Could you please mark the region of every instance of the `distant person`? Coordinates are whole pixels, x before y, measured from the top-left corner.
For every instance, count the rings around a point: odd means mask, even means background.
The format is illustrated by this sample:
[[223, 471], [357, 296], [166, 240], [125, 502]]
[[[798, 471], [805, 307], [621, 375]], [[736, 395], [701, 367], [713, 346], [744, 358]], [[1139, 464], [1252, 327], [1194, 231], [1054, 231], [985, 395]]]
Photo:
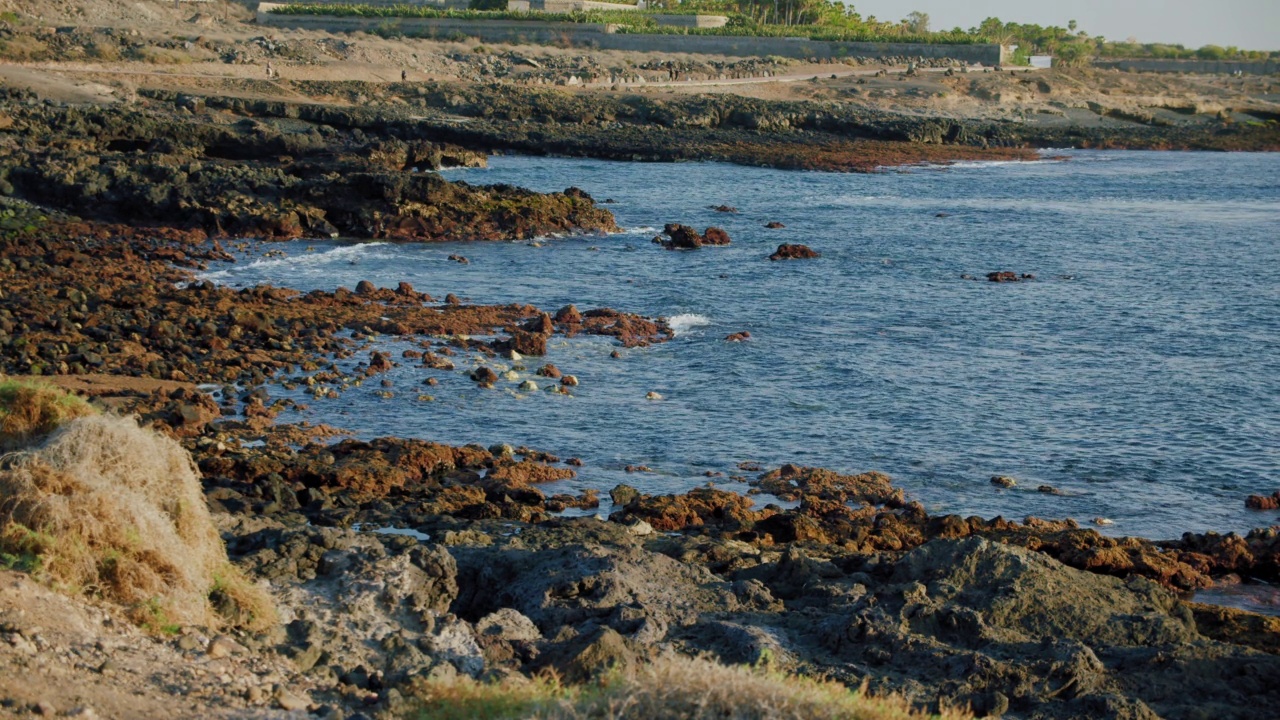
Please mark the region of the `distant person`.
[[402, 82], [407, 81], [407, 71], [402, 69], [401, 74], [401, 78]]

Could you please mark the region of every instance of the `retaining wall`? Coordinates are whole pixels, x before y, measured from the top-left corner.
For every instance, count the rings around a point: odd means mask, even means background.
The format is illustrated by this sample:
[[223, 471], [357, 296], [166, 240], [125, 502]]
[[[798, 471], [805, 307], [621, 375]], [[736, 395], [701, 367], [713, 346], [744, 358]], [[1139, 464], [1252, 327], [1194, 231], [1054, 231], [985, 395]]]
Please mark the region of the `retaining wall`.
[[258, 7], [257, 23], [263, 26], [336, 32], [369, 31], [392, 27], [405, 34], [441, 38], [460, 33], [490, 43], [530, 43], [569, 42], [598, 48], [643, 52], [694, 53], [746, 57], [777, 56], [795, 58], [883, 57], [896, 56], [957, 59], [964, 62], [996, 65], [1002, 61], [1002, 48], [997, 45], [954, 45], [899, 43], [834, 42], [795, 38], [629, 34], [612, 32], [613, 27], [598, 24], [505, 20], [462, 20], [439, 18], [358, 18], [306, 15], [279, 15], [268, 12], [274, 5], [264, 3]]
[[1134, 72], [1183, 73], [1206, 74], [1232, 74], [1238, 71], [1247, 74], [1266, 75], [1280, 73], [1280, 62], [1272, 60], [1264, 61], [1213, 61], [1191, 60], [1135, 60], [1095, 60], [1093, 66]]

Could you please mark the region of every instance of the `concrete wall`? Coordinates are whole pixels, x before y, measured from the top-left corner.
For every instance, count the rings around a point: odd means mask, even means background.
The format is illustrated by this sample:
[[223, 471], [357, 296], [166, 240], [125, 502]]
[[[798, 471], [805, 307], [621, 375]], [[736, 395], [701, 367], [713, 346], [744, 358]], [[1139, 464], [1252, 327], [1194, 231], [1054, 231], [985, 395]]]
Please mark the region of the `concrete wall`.
[[[634, 11], [640, 9], [635, 5], [604, 2], [600, 2], [593, 0], [529, 0], [529, 9], [542, 12], [567, 14], [573, 12], [596, 11], [619, 11], [623, 12]], [[511, 10], [509, 2], [508, 9]]]
[[654, 20], [658, 25], [663, 26], [694, 28], [718, 28], [726, 26], [729, 20], [728, 16], [696, 14], [692, 15], [659, 14], [654, 16]]
[[268, 12], [275, 4], [262, 3], [256, 21], [262, 26], [342, 32], [369, 31], [391, 26], [406, 34], [443, 38], [458, 33], [494, 43], [544, 43], [566, 40], [599, 48], [643, 52], [695, 53], [745, 57], [779, 56], [794, 58], [886, 57], [894, 56], [952, 58], [966, 62], [993, 65], [1001, 63], [1001, 48], [997, 45], [955, 45], [813, 41], [805, 38], [776, 38], [686, 35], [655, 35], [612, 33], [610, 27], [593, 24], [506, 20], [484, 20], [356, 18], [320, 16], [277, 15]]
[[354, 4], [377, 6], [386, 6], [405, 5], [425, 7], [436, 9], [466, 9], [469, 5], [469, 0], [358, 0], [358, 3], [353, 0], [305, 0], [305, 4], [313, 5]]
[[1134, 72], [1216, 74], [1231, 74], [1237, 71], [1247, 74], [1266, 75], [1280, 73], [1280, 62], [1272, 60], [1266, 61], [1212, 61], [1190, 60], [1096, 60], [1093, 64], [1098, 67]]

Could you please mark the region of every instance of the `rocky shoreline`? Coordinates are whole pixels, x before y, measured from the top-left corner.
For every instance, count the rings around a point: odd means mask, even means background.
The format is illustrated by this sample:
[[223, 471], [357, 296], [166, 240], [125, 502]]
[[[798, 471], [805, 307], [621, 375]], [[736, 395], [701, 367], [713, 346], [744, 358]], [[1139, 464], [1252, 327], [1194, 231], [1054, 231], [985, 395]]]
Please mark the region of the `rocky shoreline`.
[[[334, 442], [335, 428], [277, 425], [269, 382], [289, 382], [340, 392], [401, 361], [443, 371], [455, 351], [533, 354], [551, 333], [596, 332], [626, 344], [661, 342], [670, 332], [660, 323], [612, 311], [545, 313], [529, 306], [483, 307], [436, 301], [409, 288], [302, 293], [278, 288], [226, 289], [192, 281], [189, 268], [225, 255], [204, 233], [53, 220], [19, 207], [3, 245], [0, 358], [7, 374], [41, 374], [180, 439], [197, 463], [229, 553], [251, 577], [270, 584], [285, 617], [278, 629], [237, 636], [246, 658], [277, 658], [288, 669], [282, 687], [253, 685], [207, 700], [220, 709], [310, 706], [333, 717], [405, 715], [416, 683], [460, 675], [494, 678], [552, 670], [573, 681], [675, 652], [825, 677], [903, 695], [924, 709], [968, 708], [979, 714], [1042, 718], [1253, 717], [1280, 692], [1277, 624], [1262, 616], [1188, 601], [1189, 592], [1233, 576], [1280, 582], [1280, 535], [1272, 528], [1247, 535], [1188, 534], [1167, 542], [1108, 537], [1070, 522], [931, 516], [880, 473], [847, 476], [816, 468], [755, 469], [754, 491], [799, 505], [756, 507], [749, 496], [707, 487], [672, 496], [648, 496], [621, 485], [608, 494], [548, 495], [538, 485], [574, 475], [576, 464], [529, 448], [453, 446], [395, 438]], [[374, 351], [355, 376], [335, 373], [331, 360], [359, 352], [363, 338], [384, 334], [418, 342], [423, 350], [395, 359]], [[596, 510], [609, 519], [557, 517], [566, 507]], [[195, 382], [223, 386], [220, 402], [195, 390]], [[463, 334], [499, 334], [494, 342], [458, 341]]]
[[[303, 87], [330, 103], [254, 99], [214, 92], [145, 91], [134, 108], [66, 107], [7, 89], [0, 98], [0, 372], [45, 379], [179, 440], [197, 467], [228, 554], [253, 579], [270, 588], [282, 620], [268, 630], [184, 628], [155, 637], [110, 630], [112, 640], [48, 631], [0, 593], [0, 662], [10, 677], [58, 667], [62, 684], [121, 685], [196, 701], [192, 707], [149, 707], [137, 717], [409, 717], [423, 703], [421, 687], [465, 675], [494, 682], [551, 673], [571, 683], [674, 654], [825, 678], [876, 693], [897, 693], [924, 710], [1019, 718], [1258, 718], [1280, 703], [1280, 625], [1274, 618], [1192, 601], [1192, 592], [1232, 579], [1280, 583], [1280, 532], [1184, 534], [1180, 539], [1111, 538], [1070, 521], [931, 515], [883, 475], [789, 466], [747, 469], [752, 490], [744, 495], [709, 486], [674, 495], [645, 495], [628, 486], [554, 495], [544, 484], [574, 476], [582, 462], [529, 448], [461, 446], [390, 437], [344, 440], [341, 428], [275, 423], [291, 402], [271, 397], [276, 384], [307, 388], [316, 403], [374, 381], [397, 363], [420, 367], [427, 386], [462, 354], [483, 358], [471, 378], [482, 385], [498, 383], [505, 363], [540, 363], [550, 337], [594, 333], [625, 347], [664, 342], [674, 334], [664, 321], [609, 308], [469, 305], [453, 294], [436, 299], [405, 284], [300, 293], [287, 287], [236, 290], [198, 281], [193, 271], [230, 258], [225, 242], [335, 236], [426, 242], [444, 239], [526, 240], [558, 234], [617, 230], [612, 214], [576, 187], [551, 194], [449, 182], [428, 171], [479, 164], [494, 150], [644, 160], [720, 160], [793, 169], [864, 171], [919, 162], [1038, 157], [1029, 147], [1280, 149], [1275, 123], [1078, 129], [873, 113], [847, 107], [735, 97], [656, 99], [430, 82], [393, 87], [403, 106], [367, 106], [362, 83], [316, 82]], [[703, 233], [675, 224], [666, 227], [672, 248], [724, 245], [731, 241], [714, 227]], [[21, 682], [0, 683], [0, 707], [47, 714]], [[573, 369], [542, 365], [537, 381], [573, 393]], [[112, 611], [78, 606], [55, 612], [82, 616], [106, 638]], [[412, 346], [397, 358], [369, 341], [388, 336]], [[774, 258], [816, 258], [807, 247], [782, 244]], [[217, 603], [228, 626], [245, 625], [234, 603]], [[167, 665], [165, 673], [132, 666], [135, 657]], [[242, 245], [253, 252], [273, 252], [265, 242]]]

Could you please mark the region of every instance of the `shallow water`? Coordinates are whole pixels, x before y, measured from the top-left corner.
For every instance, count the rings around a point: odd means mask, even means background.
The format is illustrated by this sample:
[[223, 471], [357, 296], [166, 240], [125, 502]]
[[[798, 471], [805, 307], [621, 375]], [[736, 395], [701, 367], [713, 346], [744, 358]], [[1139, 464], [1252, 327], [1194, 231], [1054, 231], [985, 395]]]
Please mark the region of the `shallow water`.
[[[862, 175], [790, 172], [716, 164], [631, 164], [548, 158], [493, 158], [491, 169], [445, 173], [472, 183], [505, 182], [550, 192], [576, 185], [609, 204], [625, 234], [551, 239], [539, 248], [526, 243], [366, 244], [299, 242], [282, 245], [289, 258], [245, 261], [209, 273], [209, 278], [237, 286], [265, 282], [302, 289], [352, 287], [363, 278], [391, 288], [403, 279], [441, 299], [449, 291], [479, 303], [527, 302], [551, 310], [570, 303], [672, 317], [680, 335], [669, 344], [608, 356], [615, 346], [602, 338], [554, 339], [547, 360], [582, 379], [573, 397], [516, 392], [512, 381], [495, 391], [478, 389], [460, 372], [447, 374], [404, 365], [391, 373], [396, 398], [379, 399], [375, 383], [311, 405], [300, 417], [347, 427], [364, 437], [391, 434], [451, 442], [526, 444], [588, 463], [563, 489], [631, 484], [649, 492], [681, 491], [705, 482], [706, 469], [736, 474], [739, 461], [811, 464], [845, 471], [884, 470], [935, 513], [1113, 519], [1106, 532], [1163, 538], [1189, 530], [1241, 530], [1280, 522], [1280, 513], [1244, 510], [1244, 496], [1280, 487], [1280, 155], [1069, 151], [1067, 162], [967, 164]], [[723, 226], [734, 237], [731, 247], [667, 252], [648, 241], [665, 222]], [[780, 242], [803, 242], [824, 254], [816, 261], [769, 262], [766, 258]], [[1036, 274], [1035, 282], [1000, 284], [960, 279], [997, 270]], [[1019, 486], [1005, 491], [988, 484], [993, 474], [1017, 477]], [[750, 342], [724, 343], [725, 334], [750, 330]], [[655, 473], [626, 474], [628, 464], [650, 466]], [[739, 207], [739, 214], [716, 213], [708, 205]], [[437, 389], [420, 386], [430, 374], [442, 379]], [[455, 252], [470, 258], [469, 266], [446, 261]], [[1040, 484], [1053, 485], [1065, 495], [1037, 493]], [[436, 402], [414, 399], [425, 388]], [[786, 229], [763, 229], [773, 219]]]

